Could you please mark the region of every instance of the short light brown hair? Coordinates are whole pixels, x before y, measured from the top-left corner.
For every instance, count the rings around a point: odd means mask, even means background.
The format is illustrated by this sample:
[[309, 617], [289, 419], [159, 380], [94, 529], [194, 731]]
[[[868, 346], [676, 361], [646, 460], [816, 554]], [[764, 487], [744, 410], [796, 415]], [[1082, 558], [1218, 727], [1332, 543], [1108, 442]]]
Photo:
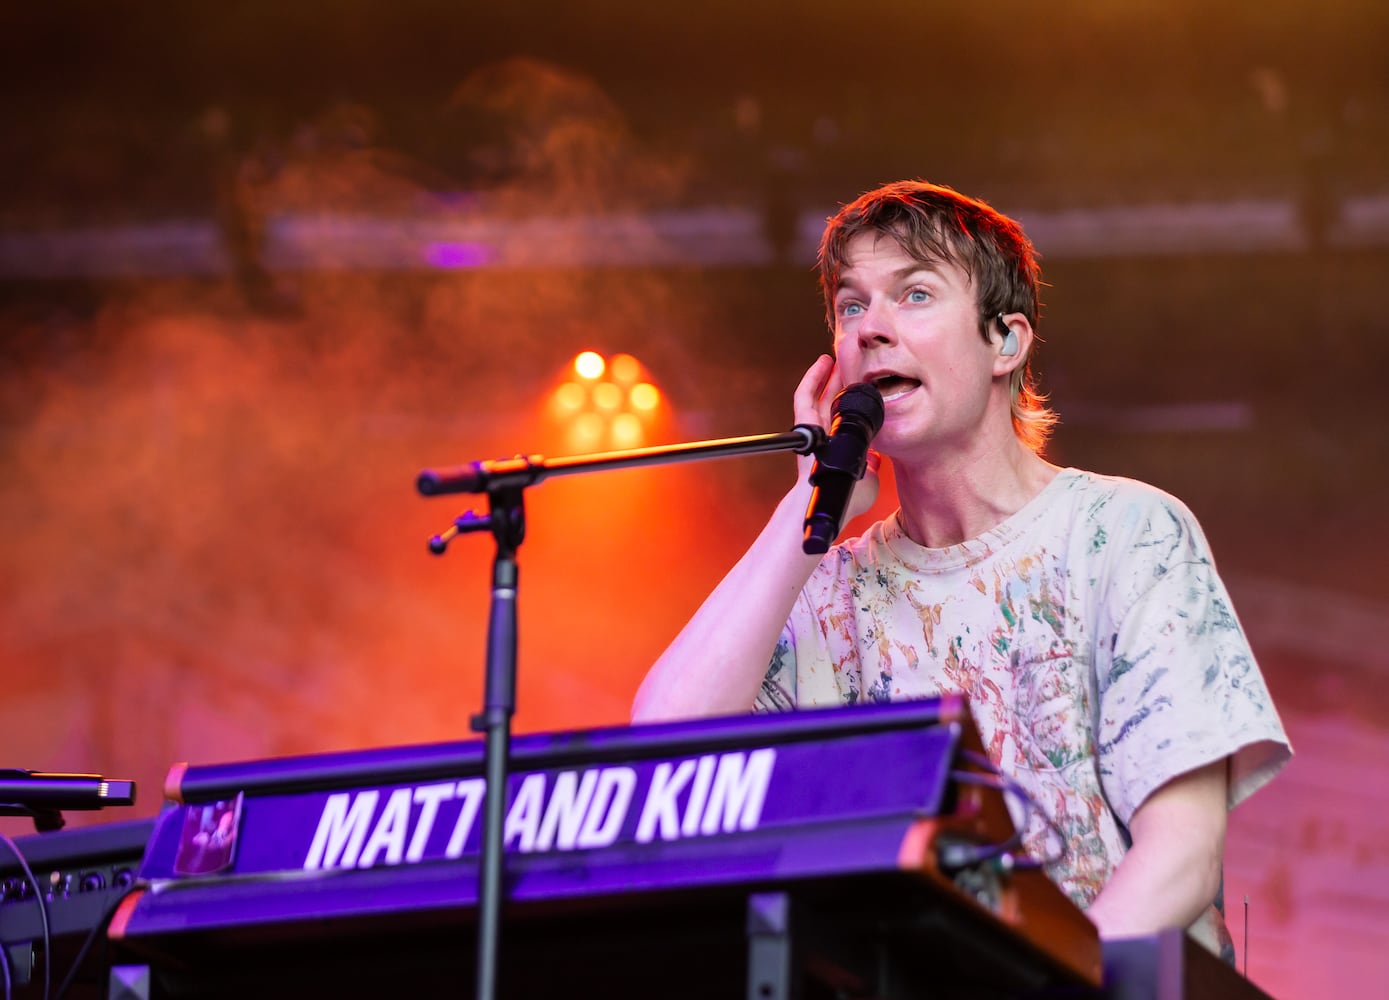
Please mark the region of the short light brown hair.
[[[835, 323], [833, 303], [847, 262], [848, 246], [855, 237], [869, 232], [893, 237], [907, 255], [924, 263], [951, 263], [961, 268], [971, 279], [980, 313], [980, 333], [988, 342], [999, 314], [1022, 313], [1036, 331], [1039, 323], [1041, 274], [1038, 254], [1019, 224], [981, 201], [964, 195], [948, 187], [920, 181], [899, 181], [866, 193], [830, 217], [819, 247], [819, 278], [831, 331]], [[1046, 398], [1036, 387], [1031, 351], [1014, 372], [1010, 382], [1012, 419], [1015, 432], [1028, 447], [1040, 452], [1057, 420], [1056, 413], [1045, 406]]]

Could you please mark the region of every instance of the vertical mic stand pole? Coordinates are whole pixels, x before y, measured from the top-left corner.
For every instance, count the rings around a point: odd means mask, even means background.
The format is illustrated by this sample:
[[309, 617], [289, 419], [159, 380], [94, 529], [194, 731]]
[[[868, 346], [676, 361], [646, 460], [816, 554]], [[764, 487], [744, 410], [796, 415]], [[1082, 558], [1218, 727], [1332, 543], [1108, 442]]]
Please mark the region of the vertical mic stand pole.
[[485, 773], [484, 820], [478, 879], [478, 918], [475, 998], [489, 1000], [496, 996], [502, 892], [504, 819], [507, 795], [511, 719], [516, 709], [517, 602], [519, 577], [517, 552], [525, 536], [524, 488], [538, 478], [538, 470], [525, 460], [501, 475], [481, 480], [489, 499], [489, 514], [480, 517], [470, 510], [457, 518], [451, 528], [430, 540], [430, 551], [441, 555], [452, 538], [461, 533], [490, 530], [496, 543], [492, 574], [492, 593], [487, 638], [483, 712], [471, 718], [470, 729], [485, 735]]
[[551, 460], [527, 456], [420, 473], [416, 487], [423, 496], [487, 492], [490, 512], [483, 517], [469, 511], [455, 519], [451, 527], [430, 540], [429, 549], [438, 556], [458, 534], [489, 530], [496, 541], [487, 645], [484, 709], [470, 721], [472, 730], [485, 733], [485, 771], [484, 826], [479, 866], [476, 1000], [494, 1000], [498, 975], [505, 819], [510, 741], [510, 725], [515, 709], [517, 634], [516, 607], [519, 573], [516, 556], [525, 534], [524, 489], [548, 476], [636, 467], [776, 451], [812, 454], [823, 448], [827, 439], [822, 427], [798, 425], [790, 432], [649, 448]]
[[486, 777], [483, 858], [494, 862], [483, 865], [479, 880], [479, 914], [476, 995], [479, 1000], [489, 1000], [496, 995], [499, 944], [504, 811], [506, 804], [511, 720], [516, 708], [517, 601], [519, 568], [516, 555], [525, 533], [523, 486], [505, 484], [489, 487], [489, 522], [496, 544], [492, 578], [492, 598], [488, 629], [486, 674], [483, 711], [471, 720], [471, 730], [485, 734]]

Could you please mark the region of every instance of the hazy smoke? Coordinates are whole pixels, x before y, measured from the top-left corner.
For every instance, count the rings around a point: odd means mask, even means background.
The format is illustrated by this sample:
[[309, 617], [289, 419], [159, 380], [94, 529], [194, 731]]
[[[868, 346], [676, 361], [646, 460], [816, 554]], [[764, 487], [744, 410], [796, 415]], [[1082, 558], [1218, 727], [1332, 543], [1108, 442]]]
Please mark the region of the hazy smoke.
[[[106, 291], [88, 319], [67, 319], [66, 346], [55, 346], [34, 323], [11, 315], [16, 361], [0, 378], [9, 425], [0, 439], [0, 511], [10, 531], [0, 559], [0, 651], [9, 694], [0, 716], [0, 758], [9, 766], [96, 770], [141, 781], [140, 813], [154, 812], [164, 771], [176, 760], [213, 761], [376, 744], [469, 737], [466, 720], [479, 706], [492, 544], [485, 536], [460, 539], [444, 561], [430, 559], [423, 544], [468, 503], [421, 500], [412, 488], [420, 467], [527, 452], [556, 452], [557, 438], [545, 422], [543, 398], [573, 354], [587, 347], [635, 352], [686, 411], [705, 405], [695, 389], [716, 384], [726, 364], [700, 344], [711, 318], [693, 280], [628, 269], [495, 268], [434, 273], [338, 266], [359, 258], [361, 245], [316, 243], [320, 256], [281, 267], [271, 238], [286, 221], [360, 219], [399, 220], [466, 218], [469, 213], [545, 216], [608, 210], [670, 192], [681, 171], [644, 155], [616, 109], [593, 83], [539, 62], [511, 62], [477, 72], [459, 87], [440, 127], [489, 120], [477, 150], [478, 193], [459, 202], [439, 197], [429, 172], [385, 148], [375, 114], [358, 106], [334, 107], [283, 141], [258, 143], [221, 159], [218, 206], [232, 272], [219, 280], [151, 280]], [[529, 493], [530, 536], [522, 552], [520, 730], [620, 723], [640, 675], [757, 527], [730, 538], [731, 509], [747, 502], [758, 476], [724, 466], [719, 474], [691, 467], [554, 480]], [[199, 122], [208, 142], [224, 142], [229, 125], [215, 109]]]

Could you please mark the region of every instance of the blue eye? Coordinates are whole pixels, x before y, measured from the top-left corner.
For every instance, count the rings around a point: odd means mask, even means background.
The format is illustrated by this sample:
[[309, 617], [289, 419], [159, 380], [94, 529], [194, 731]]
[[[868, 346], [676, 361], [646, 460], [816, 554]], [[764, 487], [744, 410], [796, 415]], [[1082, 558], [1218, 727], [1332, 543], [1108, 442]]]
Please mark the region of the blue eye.
[[908, 294], [908, 301], [918, 303], [926, 302], [930, 296], [926, 290], [922, 289], [912, 289]]
[[859, 303], [853, 302], [841, 304], [840, 311], [841, 316], [851, 316], [856, 315], [863, 309]]

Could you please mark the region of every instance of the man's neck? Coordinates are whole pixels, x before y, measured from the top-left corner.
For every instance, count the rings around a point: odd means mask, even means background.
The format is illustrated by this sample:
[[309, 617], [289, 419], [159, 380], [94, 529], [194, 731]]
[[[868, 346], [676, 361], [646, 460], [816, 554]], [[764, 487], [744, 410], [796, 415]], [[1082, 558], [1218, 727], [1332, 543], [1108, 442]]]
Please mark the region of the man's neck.
[[928, 463], [893, 461], [903, 529], [912, 540], [926, 547], [943, 548], [972, 539], [997, 526], [1032, 500], [1054, 479], [1059, 469], [1039, 457], [1010, 433], [1007, 439], [975, 454], [951, 456]]

